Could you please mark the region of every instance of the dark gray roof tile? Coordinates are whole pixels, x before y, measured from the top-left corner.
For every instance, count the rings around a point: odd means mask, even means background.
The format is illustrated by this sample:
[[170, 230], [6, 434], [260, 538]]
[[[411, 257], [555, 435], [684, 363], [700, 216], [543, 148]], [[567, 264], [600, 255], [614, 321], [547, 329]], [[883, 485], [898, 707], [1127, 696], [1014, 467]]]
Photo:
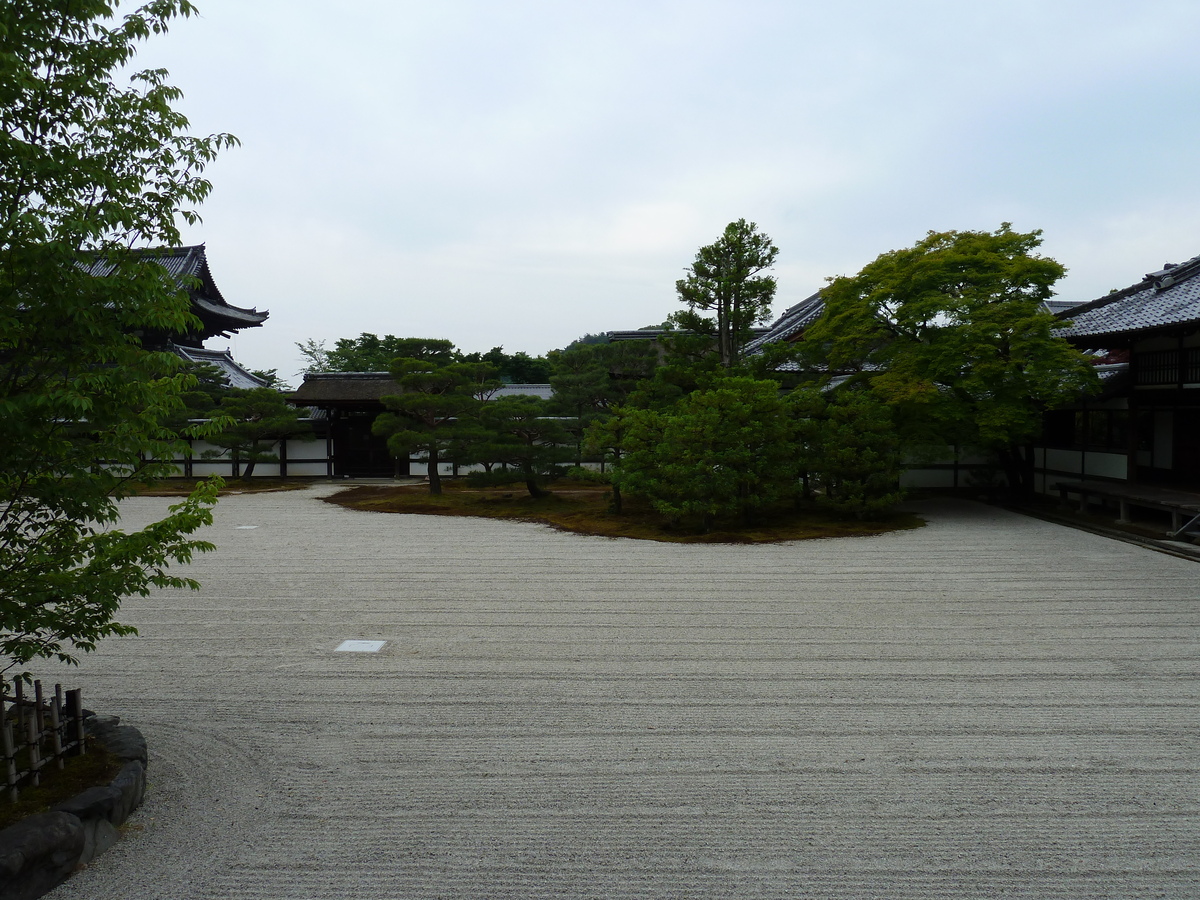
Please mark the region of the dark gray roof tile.
[[[133, 251], [142, 258], [149, 259], [164, 267], [176, 280], [177, 284], [182, 284], [185, 278], [199, 279], [201, 286], [197, 289], [188, 287], [197, 312], [207, 313], [229, 323], [228, 328], [232, 330], [260, 325], [269, 317], [269, 313], [233, 306], [224, 299], [214, 281], [208, 264], [205, 245], [201, 244], [169, 248], [151, 248]], [[114, 266], [109, 259], [97, 258], [83, 268], [91, 274], [101, 278], [112, 273]]]
[[823, 313], [824, 303], [819, 291], [785, 311], [768, 330], [751, 341], [746, 345], [745, 354], [752, 355], [760, 351], [765, 344], [781, 341], [795, 340], [802, 334], [803, 330], [813, 323]]
[[1178, 265], [1168, 265], [1161, 270], [1148, 274], [1138, 283], [1093, 301], [1059, 313], [1060, 317], [1072, 324], [1057, 333], [1075, 341], [1105, 337], [1129, 337], [1138, 333], [1170, 327], [1200, 324], [1200, 255]]

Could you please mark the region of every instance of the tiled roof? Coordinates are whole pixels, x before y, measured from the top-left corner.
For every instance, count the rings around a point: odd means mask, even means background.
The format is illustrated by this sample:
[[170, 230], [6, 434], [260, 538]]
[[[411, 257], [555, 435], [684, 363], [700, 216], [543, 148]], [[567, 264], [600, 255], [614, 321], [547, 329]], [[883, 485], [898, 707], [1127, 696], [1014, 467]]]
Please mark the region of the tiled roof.
[[298, 389], [289, 396], [289, 400], [314, 405], [324, 402], [377, 402], [384, 396], [399, 393], [400, 389], [387, 372], [366, 372], [362, 373], [324, 373], [306, 374], [303, 382]]
[[760, 351], [765, 344], [781, 341], [793, 340], [820, 316], [825, 306], [819, 291], [785, 311], [768, 330], [748, 343], [745, 348], [745, 355], [752, 355]]
[[1045, 310], [1052, 314], [1057, 315], [1076, 308], [1083, 305], [1084, 301], [1073, 301], [1058, 299], [1049, 299], [1043, 302], [1043, 306]]
[[1124, 363], [1108, 364], [1098, 365], [1094, 367], [1096, 373], [1102, 382], [1107, 382], [1127, 377], [1129, 372], [1129, 362]]
[[[786, 310], [765, 333], [760, 335], [746, 345], [746, 355], [757, 353], [765, 344], [781, 341], [795, 340], [802, 335], [803, 331], [820, 317], [824, 310], [824, 301], [819, 291]], [[1044, 305], [1049, 312], [1057, 314], [1077, 308], [1081, 305], [1079, 301], [1055, 300], [1047, 300]], [[781, 370], [788, 368], [785, 363]]]
[[611, 341], [645, 340], [655, 340], [663, 334], [670, 333], [662, 329], [638, 329], [636, 330], [620, 330], [605, 332]]
[[[360, 403], [379, 402], [382, 397], [401, 393], [401, 389], [387, 372], [367, 372], [363, 373], [326, 373], [306, 374], [304, 381], [298, 389], [289, 396], [289, 400], [299, 403], [318, 404], [325, 402]], [[534, 396], [549, 400], [553, 393], [550, 384], [505, 384], [490, 395], [489, 399], [507, 396]]]
[[228, 350], [213, 350], [172, 345], [171, 349], [175, 354], [188, 361], [211, 366], [222, 372], [229, 387], [244, 389], [264, 387], [266, 382], [248, 371], [235, 361]]
[[1141, 332], [1186, 325], [1200, 325], [1200, 255], [1178, 265], [1168, 264], [1161, 270], [1148, 274], [1137, 284], [1061, 313], [1060, 317], [1071, 321], [1071, 325], [1058, 331], [1058, 335], [1076, 340], [1104, 337], [1131, 337]]
[[[658, 328], [646, 328], [634, 330], [619, 330], [606, 332], [611, 342], [638, 340], [656, 340], [665, 335], [681, 335], [689, 333], [681, 330], [669, 330]], [[750, 329], [757, 339], [765, 335], [769, 329], [762, 327], [754, 327]]]
[[[150, 259], [164, 267], [180, 283], [186, 278], [198, 278], [202, 284], [199, 289], [190, 288], [189, 292], [198, 314], [207, 314], [220, 320], [224, 329], [234, 330], [262, 325], [270, 313], [233, 306], [225, 301], [212, 277], [207, 260], [205, 246], [201, 244], [174, 248], [154, 248], [135, 251], [141, 257]], [[91, 274], [102, 278], [112, 273], [114, 265], [104, 258], [98, 258], [84, 269]]]
[[489, 397], [489, 399], [511, 396], [533, 396], [548, 400], [552, 398], [553, 392], [551, 385], [547, 383], [530, 383], [528, 384], [505, 384]]

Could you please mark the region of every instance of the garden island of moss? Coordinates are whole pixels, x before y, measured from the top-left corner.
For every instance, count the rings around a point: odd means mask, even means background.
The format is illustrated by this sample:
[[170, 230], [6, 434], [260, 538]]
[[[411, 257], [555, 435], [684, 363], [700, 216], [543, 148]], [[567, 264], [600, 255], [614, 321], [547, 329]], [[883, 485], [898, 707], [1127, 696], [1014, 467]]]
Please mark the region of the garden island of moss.
[[862, 520], [810, 505], [783, 504], [761, 512], [751, 523], [717, 520], [707, 532], [675, 523], [639, 498], [627, 499], [620, 515], [611, 509], [611, 489], [604, 485], [569, 479], [557, 482], [539, 497], [505, 487], [477, 488], [458, 480], [446, 482], [440, 495], [430, 495], [427, 485], [358, 485], [327, 498], [328, 502], [351, 509], [372, 512], [478, 517], [540, 523], [564, 531], [608, 537], [683, 543], [733, 543], [754, 544], [822, 538], [863, 536], [923, 526], [924, 521], [911, 513], [891, 512], [873, 520]]

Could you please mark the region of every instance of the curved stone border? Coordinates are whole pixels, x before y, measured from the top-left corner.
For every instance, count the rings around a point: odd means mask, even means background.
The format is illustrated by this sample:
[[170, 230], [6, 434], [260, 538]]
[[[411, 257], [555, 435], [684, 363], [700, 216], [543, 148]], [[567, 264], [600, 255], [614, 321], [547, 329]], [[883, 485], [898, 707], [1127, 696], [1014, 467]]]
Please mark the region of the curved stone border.
[[141, 803], [144, 795], [147, 752], [145, 739], [135, 727], [120, 725], [117, 716], [92, 716], [85, 720], [85, 728], [110, 752], [127, 762], [109, 785], [90, 788], [48, 812], [34, 815], [0, 832], [0, 900], [34, 900], [64, 881], [79, 867], [86, 864], [112, 846], [118, 838], [117, 829]]

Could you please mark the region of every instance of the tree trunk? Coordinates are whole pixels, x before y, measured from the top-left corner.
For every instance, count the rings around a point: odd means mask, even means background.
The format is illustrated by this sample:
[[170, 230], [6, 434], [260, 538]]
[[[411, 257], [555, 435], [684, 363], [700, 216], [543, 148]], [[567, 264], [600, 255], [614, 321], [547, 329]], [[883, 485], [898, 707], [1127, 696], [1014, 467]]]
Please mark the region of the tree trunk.
[[732, 341], [732, 331], [728, 313], [723, 306], [718, 305], [718, 349], [721, 365], [725, 368], [730, 368], [733, 364]]
[[440, 495], [442, 491], [441, 481], [439, 469], [439, 457], [436, 449], [430, 449], [428, 456], [428, 463], [427, 470], [429, 486], [431, 495]]
[[612, 496], [611, 507], [613, 512], [618, 515], [622, 515], [622, 497], [620, 489], [618, 485], [614, 483], [612, 486]]
[[535, 498], [540, 498], [546, 496], [548, 492], [544, 491], [537, 482], [536, 475], [531, 465], [525, 464], [521, 464], [521, 471], [527, 490], [531, 497]]

